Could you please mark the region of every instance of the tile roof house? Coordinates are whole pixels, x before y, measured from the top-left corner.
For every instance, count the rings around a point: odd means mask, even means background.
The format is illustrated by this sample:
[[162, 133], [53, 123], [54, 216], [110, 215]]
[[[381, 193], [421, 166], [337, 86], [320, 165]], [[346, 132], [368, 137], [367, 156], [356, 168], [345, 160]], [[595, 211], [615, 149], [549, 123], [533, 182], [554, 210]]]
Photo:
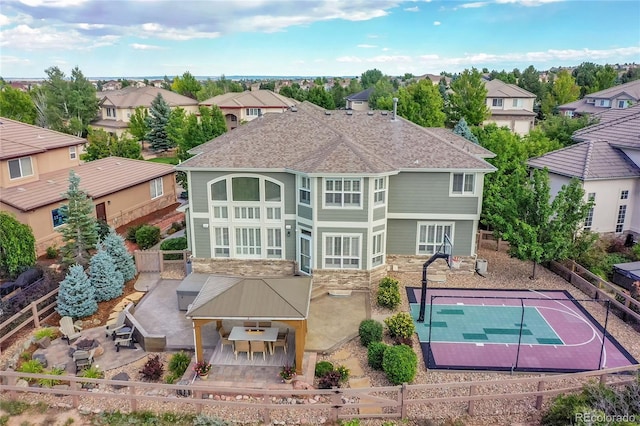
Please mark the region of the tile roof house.
[[453, 239], [455, 255], [471, 259], [475, 253], [477, 229], [481, 211], [484, 175], [496, 169], [484, 160], [494, 154], [445, 129], [424, 128], [385, 111], [328, 111], [307, 102], [280, 114], [268, 114], [189, 151], [196, 155], [176, 167], [186, 173], [189, 181], [189, 204], [186, 209], [188, 239], [191, 245], [194, 272], [272, 276], [299, 274], [313, 275], [314, 282], [337, 287], [368, 287], [386, 273], [387, 267], [417, 269], [441, 246], [445, 233]]
[[129, 86], [123, 89], [104, 92], [97, 92], [97, 95], [100, 100], [100, 107], [99, 118], [89, 124], [93, 128], [100, 129], [120, 136], [128, 129], [131, 115], [133, 115], [136, 108], [142, 106], [148, 110], [153, 100], [160, 94], [172, 109], [179, 107], [183, 108], [187, 113], [198, 113], [198, 101], [171, 91], [153, 86], [137, 87]]
[[0, 117], [0, 210], [11, 212], [20, 221], [31, 226], [35, 236], [37, 253], [42, 255], [48, 246], [59, 244], [61, 240], [57, 228], [63, 225], [58, 209], [64, 202], [63, 194], [68, 188], [69, 171], [74, 170], [81, 178], [80, 186], [93, 198], [97, 217], [117, 227], [176, 202], [175, 173], [170, 165], [112, 157], [82, 164], [78, 157], [87, 140]]
[[596, 114], [613, 109], [624, 109], [636, 104], [640, 101], [640, 80], [635, 80], [630, 82], [612, 87], [604, 90], [588, 94], [583, 98], [570, 103], [558, 106], [558, 110], [562, 114], [570, 117], [584, 115], [591, 115]]
[[577, 144], [529, 160], [529, 166], [536, 168], [545, 168], [549, 170], [552, 194], [556, 194], [572, 177], [578, 178], [582, 183], [586, 198], [594, 200], [595, 205], [586, 218], [584, 228], [598, 233], [619, 235], [628, 232], [640, 236], [640, 104], [626, 109], [613, 109], [600, 114], [600, 122], [575, 132], [572, 137]]
[[484, 82], [487, 90], [486, 104], [492, 115], [482, 124], [495, 123], [500, 127], [505, 126], [512, 131], [521, 135], [526, 135], [534, 128], [536, 114], [533, 110], [536, 95], [523, 89], [516, 85], [505, 83], [497, 79]]
[[248, 122], [257, 118], [267, 113], [282, 113], [298, 102], [269, 90], [254, 90], [242, 92], [231, 92], [216, 96], [201, 102], [200, 105], [208, 106], [217, 105], [221, 110], [225, 118], [228, 130], [232, 130], [239, 126], [242, 122]]
[[362, 91], [351, 95], [346, 98], [346, 109], [349, 109], [359, 111], [366, 111], [370, 109], [368, 100], [370, 96], [373, 91], [374, 87], [370, 87]]

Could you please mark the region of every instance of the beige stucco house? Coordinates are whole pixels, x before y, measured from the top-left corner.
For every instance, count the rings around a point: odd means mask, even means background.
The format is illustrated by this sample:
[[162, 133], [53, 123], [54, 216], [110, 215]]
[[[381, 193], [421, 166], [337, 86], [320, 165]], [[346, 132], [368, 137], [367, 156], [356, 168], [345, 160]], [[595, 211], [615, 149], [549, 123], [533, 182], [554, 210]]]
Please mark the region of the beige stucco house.
[[570, 103], [558, 106], [558, 111], [563, 115], [571, 117], [585, 115], [593, 115], [602, 113], [611, 110], [624, 109], [636, 104], [640, 101], [640, 79], [619, 85], [600, 91], [588, 94], [583, 98]]
[[175, 203], [177, 196], [173, 166], [156, 163], [113, 157], [106, 158], [88, 163], [81, 163], [79, 159], [81, 149], [87, 140], [0, 117], [0, 211], [12, 212], [20, 222], [31, 225], [36, 241], [37, 255], [43, 254], [48, 246], [60, 245], [61, 237], [58, 230], [63, 224], [58, 210], [65, 200], [62, 194], [67, 191], [69, 185], [68, 178], [71, 169], [81, 178], [80, 186], [93, 198], [97, 218], [104, 220], [114, 227], [122, 226], [138, 218]]
[[120, 136], [128, 129], [131, 116], [134, 114], [136, 108], [142, 106], [148, 110], [153, 100], [160, 94], [172, 109], [179, 107], [183, 108], [186, 113], [198, 114], [198, 101], [171, 91], [153, 86], [138, 87], [130, 86], [123, 89], [106, 92], [98, 92], [97, 95], [100, 100], [100, 107], [99, 118], [91, 123], [90, 127], [103, 130]]
[[485, 86], [487, 90], [486, 104], [492, 114], [483, 124], [494, 123], [500, 127], [506, 126], [512, 131], [521, 135], [526, 135], [534, 128], [536, 114], [533, 110], [536, 95], [521, 88], [516, 85], [505, 83], [497, 79], [485, 82]]
[[228, 130], [232, 130], [238, 127], [241, 123], [251, 121], [268, 113], [281, 113], [298, 103], [294, 100], [280, 95], [269, 90], [254, 90], [242, 92], [230, 92], [210, 98], [200, 103], [200, 105], [210, 107], [215, 104], [220, 108], [224, 116]]

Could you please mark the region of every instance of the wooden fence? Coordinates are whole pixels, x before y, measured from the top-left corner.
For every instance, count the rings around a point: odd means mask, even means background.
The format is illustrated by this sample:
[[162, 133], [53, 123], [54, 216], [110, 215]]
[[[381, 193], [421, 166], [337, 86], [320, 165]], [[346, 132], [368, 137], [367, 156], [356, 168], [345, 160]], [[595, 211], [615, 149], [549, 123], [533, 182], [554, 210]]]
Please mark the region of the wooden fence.
[[[166, 264], [181, 264], [185, 272], [189, 253], [187, 250], [145, 250], [143, 251], [137, 250], [134, 252], [134, 256], [137, 272], [164, 272]], [[178, 259], [174, 259], [173, 257], [178, 257]]]
[[[18, 392], [34, 394], [54, 394], [62, 398], [70, 398], [69, 403], [76, 408], [80, 405], [80, 397], [86, 406], [86, 398], [98, 398], [102, 400], [119, 400], [118, 406], [122, 409], [126, 403], [131, 411], [144, 410], [144, 402], [178, 403], [184, 411], [190, 406], [199, 414], [205, 406], [227, 408], [226, 413], [233, 413], [235, 408], [253, 408], [257, 417], [266, 424], [270, 424], [273, 415], [284, 410], [311, 411], [321, 410], [327, 414], [329, 421], [335, 422], [345, 419], [385, 418], [406, 419], [423, 418], [426, 406], [437, 411], [437, 404], [462, 404], [460, 415], [466, 413], [472, 416], [482, 413], [484, 402], [520, 400], [531, 400], [532, 406], [539, 410], [543, 407], [544, 399], [559, 394], [579, 391], [585, 384], [596, 382], [615, 386], [631, 383], [637, 379], [639, 365], [590, 372], [488, 381], [404, 385], [369, 388], [345, 388], [302, 390], [282, 390], [211, 387], [198, 384], [174, 385], [155, 383], [82, 378], [74, 376], [53, 376], [5, 371], [0, 371], [0, 388], [12, 399], [16, 399]], [[30, 380], [53, 379], [65, 382], [69, 385], [52, 388], [17, 386], [18, 378], [25, 378]], [[90, 392], [83, 388], [88, 382], [98, 387]], [[296, 398], [306, 402], [292, 404], [288, 398]], [[214, 398], [215, 394], [233, 396], [228, 399]], [[248, 395], [254, 399], [234, 398], [233, 395]], [[116, 393], [103, 391], [111, 387], [121, 390]], [[158, 396], [158, 392], [163, 392], [167, 396]], [[307, 403], [312, 397], [316, 403]], [[444, 394], [455, 396], [438, 396]], [[177, 399], [175, 395], [184, 397]]]
[[[54, 315], [54, 309], [57, 305], [57, 297], [58, 289], [56, 288], [47, 294], [32, 302], [27, 306], [0, 324], [0, 354], [2, 349], [2, 343], [27, 326], [32, 326], [36, 328], [40, 327], [40, 323], [46, 321]], [[14, 322], [21, 320], [23, 321], [17, 324], [13, 327]]]

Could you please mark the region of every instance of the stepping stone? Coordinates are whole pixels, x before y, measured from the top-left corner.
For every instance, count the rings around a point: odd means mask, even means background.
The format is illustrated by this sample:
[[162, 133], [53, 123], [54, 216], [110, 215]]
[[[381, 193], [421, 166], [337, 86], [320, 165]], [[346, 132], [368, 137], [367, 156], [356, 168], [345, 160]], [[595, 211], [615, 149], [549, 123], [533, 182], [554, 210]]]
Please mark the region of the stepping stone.
[[134, 303], [138, 302], [144, 295], [146, 293], [140, 292], [135, 292], [125, 297], [125, 300], [128, 300]]
[[113, 309], [114, 312], [119, 312], [123, 310], [127, 306], [131, 303], [129, 300], [123, 299], [125, 300], [120, 301]]
[[354, 358], [349, 358], [342, 363], [345, 367], [349, 369], [350, 373], [350, 377], [360, 377], [364, 375], [364, 373], [362, 369], [358, 360]]
[[[370, 379], [367, 377], [362, 378], [349, 379], [349, 384], [350, 388], [367, 388], [371, 387]], [[362, 414], [373, 414], [373, 415], [382, 413], [382, 407], [363, 407], [359, 409], [359, 413]], [[361, 403], [371, 403], [376, 401], [375, 399], [371, 399], [364, 396], [359, 397]]]
[[113, 311], [109, 316], [108, 321], [107, 319], [107, 324], [111, 322], [115, 322], [120, 313], [120, 311]]
[[339, 361], [348, 359], [352, 357], [351, 353], [346, 350], [342, 349], [332, 355], [331, 358], [333, 360]]

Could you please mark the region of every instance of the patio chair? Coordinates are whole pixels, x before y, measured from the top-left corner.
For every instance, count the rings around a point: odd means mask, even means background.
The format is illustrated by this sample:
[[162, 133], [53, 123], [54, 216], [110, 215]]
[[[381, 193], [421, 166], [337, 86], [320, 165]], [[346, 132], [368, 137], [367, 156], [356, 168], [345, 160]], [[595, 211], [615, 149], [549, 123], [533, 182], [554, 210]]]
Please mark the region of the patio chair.
[[61, 317], [59, 329], [62, 334], [62, 339], [67, 340], [67, 343], [70, 344], [71, 340], [74, 340], [80, 337], [82, 328], [74, 324], [72, 318], [68, 316]]
[[76, 374], [81, 370], [91, 367], [93, 362], [96, 349], [94, 348], [89, 351], [83, 350], [77, 350], [73, 353], [72, 358], [75, 365], [75, 370]]
[[246, 352], [247, 354], [247, 358], [248, 360], [252, 359], [250, 343], [246, 340], [238, 340], [234, 342], [234, 352], [236, 360], [238, 359], [238, 353], [241, 352]]
[[255, 321], [245, 321], [243, 324], [244, 327], [247, 328], [256, 328], [257, 324], [257, 322]]
[[285, 354], [287, 353], [288, 339], [288, 331], [284, 333], [278, 333], [278, 336], [276, 341], [272, 343], [272, 353], [275, 352], [275, 348], [280, 347], [284, 348], [283, 349]]
[[232, 341], [228, 339], [229, 335], [229, 333], [225, 331], [223, 327], [221, 327], [218, 331], [220, 338], [221, 346], [221, 350], [224, 350], [224, 345], [228, 345], [232, 347], [233, 349], [233, 341]]
[[126, 311], [122, 310], [119, 314], [115, 322], [110, 323], [106, 325], [106, 329], [105, 332], [107, 337], [111, 336], [114, 341], [116, 337], [116, 333], [126, 326], [125, 322], [126, 316]]
[[125, 332], [127, 333], [117, 334], [115, 341], [116, 352], [119, 352], [120, 347], [126, 347], [131, 349], [135, 348], [133, 334], [135, 330], [135, 326], [133, 326], [129, 328], [128, 327], [122, 329], [123, 332], [127, 328], [129, 329]]
[[253, 359], [254, 353], [257, 352], [262, 352], [263, 354], [263, 360], [266, 360], [266, 353], [268, 349], [267, 345], [265, 341], [252, 341], [250, 342], [251, 354], [251, 359]]

